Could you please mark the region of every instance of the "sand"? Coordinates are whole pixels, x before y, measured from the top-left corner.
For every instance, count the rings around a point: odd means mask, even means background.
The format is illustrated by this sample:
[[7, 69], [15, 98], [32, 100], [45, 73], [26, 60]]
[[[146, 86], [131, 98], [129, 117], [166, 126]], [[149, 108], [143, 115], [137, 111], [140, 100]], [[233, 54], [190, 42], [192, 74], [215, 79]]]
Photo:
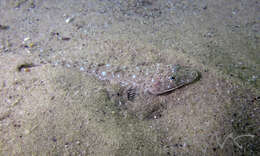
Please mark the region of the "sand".
[[[79, 0], [75, 1], [69, 0], [60, 1], [56, 0], [0, 0], [0, 149], [0, 155], [66, 155], [121, 156], [123, 155], [162, 156], [184, 155], [189, 156], [214, 156], [246, 155], [255, 156], [260, 154], [260, 133], [259, 129], [260, 121], [260, 41], [260, 3], [256, 0], [220, 0], [216, 1], [212, 0], [170, 0], [166, 1], [160, 0]], [[145, 119], [141, 119], [120, 106], [119, 100], [113, 99], [108, 95], [112, 92], [116, 93], [120, 90], [118, 85], [105, 82], [86, 74], [77, 67], [62, 66], [62, 61], [83, 63], [85, 61], [123, 66], [139, 64], [145, 62], [171, 64], [179, 64], [197, 69], [201, 75], [200, 80], [177, 90], [155, 102], [159, 102], [161, 107], [160, 111]]]

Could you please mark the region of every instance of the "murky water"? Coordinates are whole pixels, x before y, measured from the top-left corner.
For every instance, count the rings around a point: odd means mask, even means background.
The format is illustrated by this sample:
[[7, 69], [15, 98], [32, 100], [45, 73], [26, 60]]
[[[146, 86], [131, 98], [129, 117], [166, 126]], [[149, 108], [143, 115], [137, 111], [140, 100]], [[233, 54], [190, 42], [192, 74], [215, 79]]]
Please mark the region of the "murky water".
[[[0, 44], [1, 68], [0, 134], [0, 154], [5, 155], [29, 155], [33, 154], [42, 155], [66, 154], [71, 155], [259, 155], [259, 124], [260, 49], [259, 34], [260, 6], [257, 0], [228, 1], [192, 0], [81, 0], [74, 1], [35, 0], [0, 0]], [[36, 65], [22, 71], [15, 70], [25, 63], [32, 63]], [[223, 142], [228, 135], [229, 141]], [[201, 78], [197, 82], [198, 72]]]

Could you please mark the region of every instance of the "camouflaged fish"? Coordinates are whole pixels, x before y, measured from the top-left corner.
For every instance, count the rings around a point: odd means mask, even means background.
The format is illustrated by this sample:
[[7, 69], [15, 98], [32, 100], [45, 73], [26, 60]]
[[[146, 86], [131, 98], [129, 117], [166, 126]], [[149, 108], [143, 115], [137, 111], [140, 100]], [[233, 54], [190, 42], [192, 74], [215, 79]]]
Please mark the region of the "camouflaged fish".
[[137, 96], [141, 96], [145, 97], [150, 96], [158, 96], [169, 93], [181, 87], [189, 84], [195, 81], [199, 78], [199, 73], [195, 70], [188, 67], [177, 65], [172, 65], [154, 64], [144, 63], [139, 65], [131, 66], [125, 67], [127, 66], [113, 66], [109, 64], [98, 64], [88, 63], [84, 64], [74, 63], [64, 63], [63, 61], [63, 65], [70, 67], [75, 67], [84, 72], [90, 75], [94, 75], [98, 79], [107, 81], [113, 84], [120, 84], [120, 86], [124, 87], [123, 96], [126, 100], [133, 101]]

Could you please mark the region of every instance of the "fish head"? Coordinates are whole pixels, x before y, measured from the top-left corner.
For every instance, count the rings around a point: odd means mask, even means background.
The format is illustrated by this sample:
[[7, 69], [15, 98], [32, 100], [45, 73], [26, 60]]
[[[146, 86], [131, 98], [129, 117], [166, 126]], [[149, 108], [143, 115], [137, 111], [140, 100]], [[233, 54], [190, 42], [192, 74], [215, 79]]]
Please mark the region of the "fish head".
[[148, 90], [151, 94], [156, 95], [160, 95], [168, 93], [186, 85], [190, 84], [194, 82], [199, 79], [200, 76], [198, 71], [188, 67], [184, 67], [179, 65], [175, 65], [168, 68], [168, 69], [158, 74], [153, 77], [152, 82]]

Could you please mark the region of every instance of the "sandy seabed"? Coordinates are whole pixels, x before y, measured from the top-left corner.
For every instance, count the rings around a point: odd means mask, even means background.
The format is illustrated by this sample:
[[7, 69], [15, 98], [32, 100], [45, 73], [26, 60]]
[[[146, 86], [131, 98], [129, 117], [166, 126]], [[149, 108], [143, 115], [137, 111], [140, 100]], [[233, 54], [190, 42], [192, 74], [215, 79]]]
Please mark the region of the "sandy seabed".
[[[120, 156], [124, 155], [135, 156], [190, 156], [256, 156], [260, 154], [260, 55], [260, 2], [256, 0], [217, 0], [89, 0], [0, 0], [0, 134], [0, 155], [67, 155]], [[146, 62], [152, 63], [177, 64], [194, 68], [198, 70], [201, 76], [200, 80], [177, 90], [152, 103], [160, 105], [160, 110], [145, 119], [140, 119], [133, 113], [121, 107], [118, 99], [113, 99], [109, 96], [111, 92], [118, 93], [120, 89], [117, 85], [103, 82], [93, 76], [87, 75], [77, 66], [68, 66], [62, 62], [69, 62], [73, 64], [83, 64], [89, 62], [119, 66], [132, 66]]]

